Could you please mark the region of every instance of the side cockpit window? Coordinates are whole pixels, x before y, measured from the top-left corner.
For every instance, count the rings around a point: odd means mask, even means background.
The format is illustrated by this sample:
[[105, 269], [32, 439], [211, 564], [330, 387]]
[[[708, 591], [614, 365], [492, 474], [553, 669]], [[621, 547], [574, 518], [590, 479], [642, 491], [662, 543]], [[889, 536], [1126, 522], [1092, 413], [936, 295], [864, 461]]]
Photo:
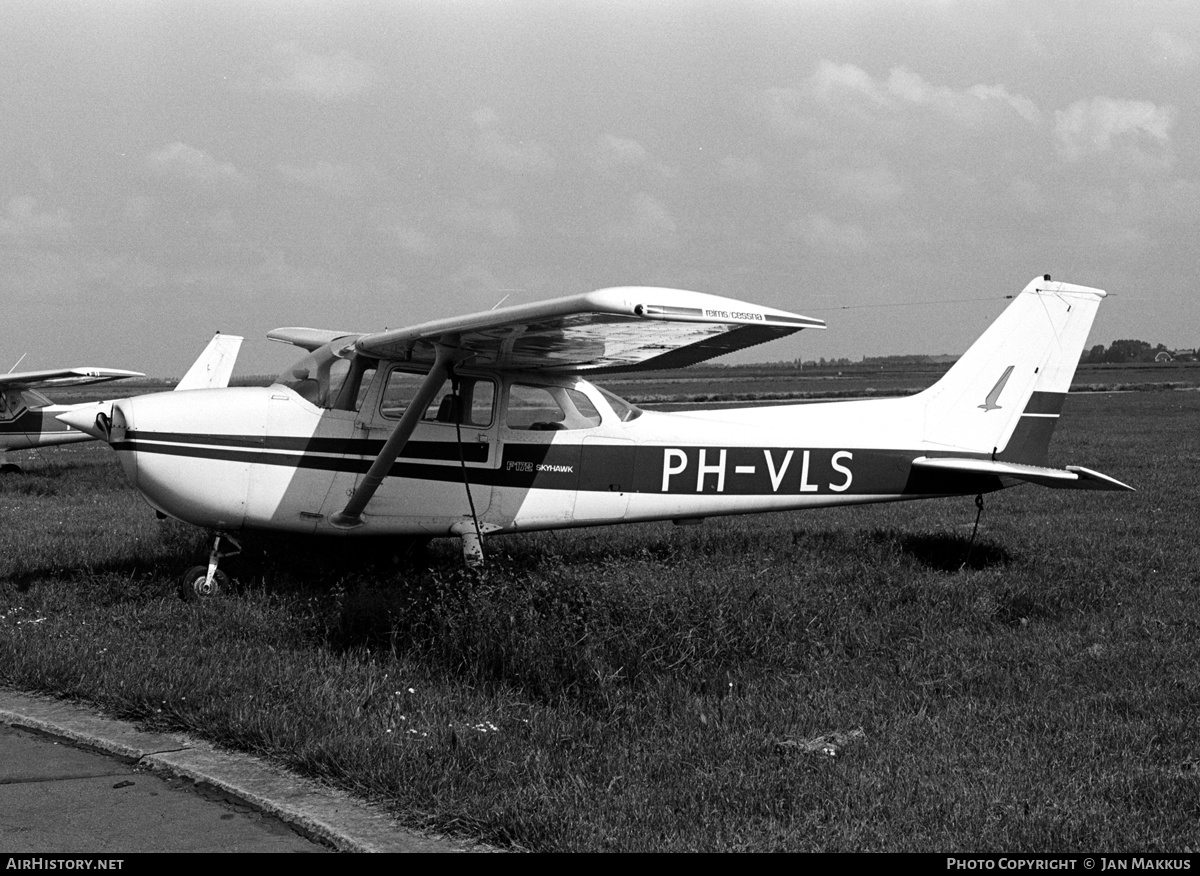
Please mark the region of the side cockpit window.
[[[491, 379], [461, 374], [457, 379], [457, 393], [453, 381], [447, 378], [421, 416], [423, 422], [453, 424], [481, 428], [491, 425], [495, 394], [495, 384]], [[393, 369], [383, 390], [380, 405], [380, 415], [386, 419], [398, 420], [402, 417], [427, 375]]]
[[10, 422], [17, 419], [29, 409], [21, 392], [11, 390], [4, 392], [0, 392], [0, 422]]
[[601, 424], [601, 416], [589, 398], [578, 390], [557, 386], [543, 386], [515, 383], [510, 386], [505, 422], [509, 429], [535, 431], [555, 431], [593, 428]]

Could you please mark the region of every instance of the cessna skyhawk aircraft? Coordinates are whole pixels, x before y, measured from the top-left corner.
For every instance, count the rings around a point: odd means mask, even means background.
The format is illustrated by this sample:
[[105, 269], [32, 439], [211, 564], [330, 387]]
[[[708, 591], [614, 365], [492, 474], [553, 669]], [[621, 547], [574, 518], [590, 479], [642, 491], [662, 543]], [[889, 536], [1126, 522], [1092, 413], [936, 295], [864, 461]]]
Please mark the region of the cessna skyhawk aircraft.
[[459, 536], [468, 560], [482, 560], [481, 537], [499, 533], [665, 519], [686, 522], [709, 516], [960, 495], [976, 495], [1024, 482], [1059, 488], [1125, 490], [1132, 488], [1086, 467], [1046, 468], [1048, 444], [1104, 291], [1050, 280], [1049, 275], [1032, 281], [940, 381], [917, 396], [678, 413], [646, 412], [583, 379], [589, 375], [679, 367], [824, 324], [821, 320], [708, 294], [650, 287], [618, 288], [368, 334], [300, 328], [279, 328], [268, 335], [309, 351], [272, 386], [144, 395], [72, 411], [61, 419], [111, 443], [136, 488], [158, 512], [215, 531], [209, 565], [189, 571], [184, 589], [199, 596], [221, 590], [220, 540], [242, 530], [275, 530], [336, 536], [382, 535]]
[[[17, 450], [94, 440], [94, 435], [79, 431], [56, 419], [58, 415], [71, 409], [70, 405], [56, 405], [36, 390], [78, 386], [144, 375], [131, 371], [87, 367], [44, 370], [0, 375], [0, 460], [4, 451]], [[14, 463], [2, 463], [0, 467], [0, 474], [19, 473], [22, 469]]]

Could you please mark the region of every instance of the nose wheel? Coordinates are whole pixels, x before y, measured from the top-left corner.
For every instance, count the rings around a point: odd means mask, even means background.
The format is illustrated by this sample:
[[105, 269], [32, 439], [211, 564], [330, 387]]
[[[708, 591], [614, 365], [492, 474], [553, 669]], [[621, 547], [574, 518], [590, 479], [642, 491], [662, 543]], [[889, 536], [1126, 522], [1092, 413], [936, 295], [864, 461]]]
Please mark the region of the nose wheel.
[[228, 589], [229, 583], [228, 576], [222, 571], [215, 569], [210, 577], [207, 566], [198, 565], [189, 569], [184, 575], [180, 582], [179, 593], [184, 600], [202, 600], [214, 598], [220, 595]]
[[[214, 536], [213, 544], [207, 566], [198, 565], [189, 569], [180, 581], [179, 594], [182, 599], [190, 601], [216, 598], [229, 589], [229, 579], [225, 572], [218, 570], [219, 559], [241, 553], [241, 548], [237, 541], [227, 534], [218, 532]], [[234, 550], [223, 552], [219, 549], [223, 538], [233, 545]]]

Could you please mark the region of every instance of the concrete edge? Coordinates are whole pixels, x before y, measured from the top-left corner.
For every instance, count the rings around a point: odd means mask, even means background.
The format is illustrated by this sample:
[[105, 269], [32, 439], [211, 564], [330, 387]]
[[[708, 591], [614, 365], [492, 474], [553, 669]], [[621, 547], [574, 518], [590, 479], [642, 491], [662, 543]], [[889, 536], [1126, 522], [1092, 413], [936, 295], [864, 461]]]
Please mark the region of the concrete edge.
[[223, 751], [209, 743], [181, 734], [147, 733], [124, 721], [104, 717], [83, 706], [0, 688], [0, 723], [55, 736], [77, 746], [87, 748], [146, 766], [154, 771], [205, 783], [335, 848], [347, 852], [427, 853], [496, 851], [485, 846], [434, 835], [423, 835], [403, 827], [385, 812], [346, 793], [290, 773], [252, 755]]

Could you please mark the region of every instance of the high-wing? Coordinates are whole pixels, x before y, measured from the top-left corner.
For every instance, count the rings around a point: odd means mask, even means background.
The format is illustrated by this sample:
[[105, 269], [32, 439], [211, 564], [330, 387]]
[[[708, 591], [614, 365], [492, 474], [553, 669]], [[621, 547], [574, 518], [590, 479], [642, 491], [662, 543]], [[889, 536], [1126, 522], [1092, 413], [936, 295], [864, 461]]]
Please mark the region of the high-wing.
[[424, 323], [416, 326], [361, 335], [354, 343], [359, 352], [379, 358], [433, 362], [435, 344], [456, 349], [458, 360], [499, 369], [594, 373], [680, 367], [811, 328], [825, 328], [824, 321], [733, 299], [682, 290], [650, 287], [622, 287]]
[[281, 327], [270, 331], [267, 335], [268, 339], [298, 346], [311, 352], [339, 338], [350, 336], [357, 336], [357, 333], [345, 331], [335, 331], [302, 327]]
[[146, 375], [138, 372], [114, 369], [82, 367], [25, 372], [0, 375], [0, 390], [17, 389], [49, 388], [97, 383], [131, 377], [142, 377]]

